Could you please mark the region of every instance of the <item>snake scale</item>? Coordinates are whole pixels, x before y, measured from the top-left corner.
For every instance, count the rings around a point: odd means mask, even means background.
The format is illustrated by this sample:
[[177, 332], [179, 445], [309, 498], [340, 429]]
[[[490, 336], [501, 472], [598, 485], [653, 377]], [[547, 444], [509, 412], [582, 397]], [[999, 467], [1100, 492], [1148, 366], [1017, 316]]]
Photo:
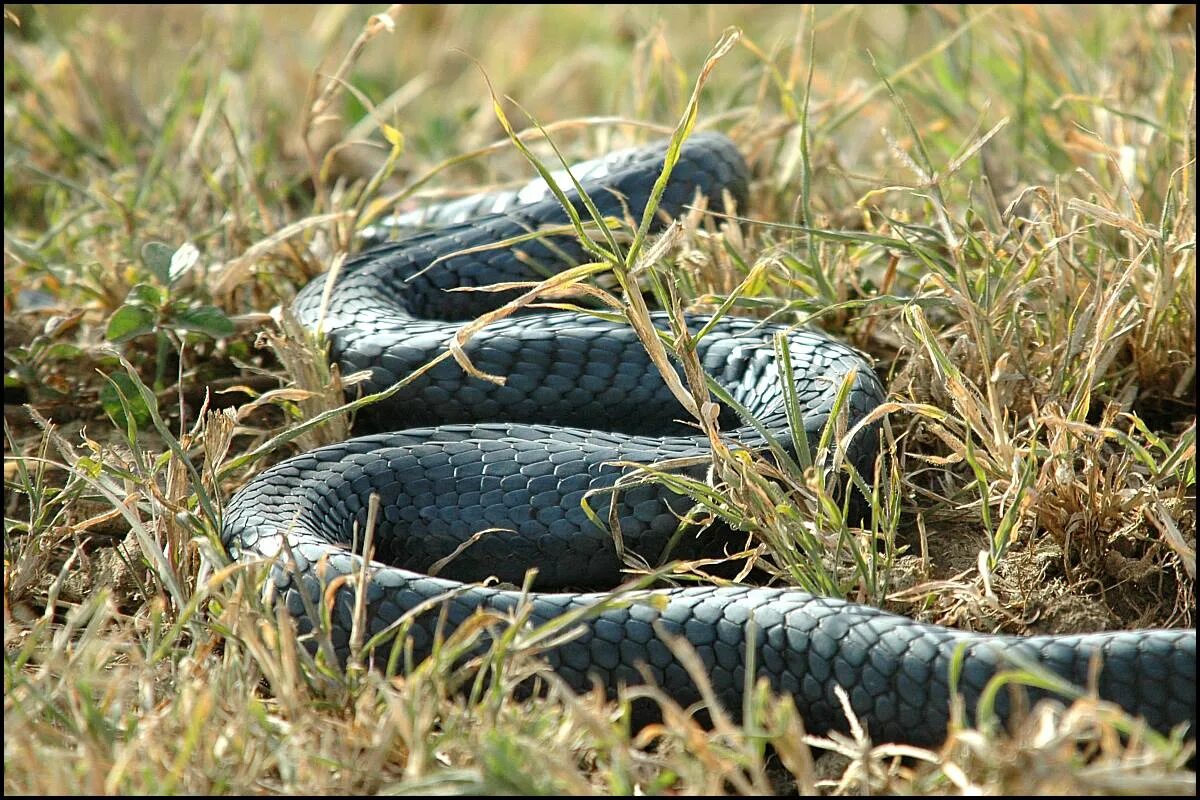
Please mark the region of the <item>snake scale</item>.
[[[270, 572], [271, 587], [306, 633], [313, 628], [305, 607], [317, 607], [330, 580], [356, 574], [362, 559], [350, 552], [365, 526], [370, 494], [381, 497], [371, 574], [366, 590], [368, 638], [430, 598], [448, 597], [414, 617], [409, 633], [417, 659], [429, 653], [432, 642], [481, 609], [509, 613], [527, 601], [533, 625], [594, 605], [605, 595], [561, 591], [611, 587], [622, 579], [614, 538], [583, 511], [585, 499], [601, 522], [617, 518], [624, 548], [656, 564], [691, 501], [658, 484], [641, 483], [610, 491], [629, 466], [709, 454], [708, 440], [679, 420], [687, 417], [630, 327], [581, 313], [517, 314], [486, 326], [465, 349], [480, 371], [506, 377], [503, 386], [471, 376], [447, 359], [387, 401], [368, 406], [354, 422], [359, 437], [304, 453], [265, 470], [235, 494], [224, 514], [221, 539], [235, 560], [279, 556]], [[1081, 687], [1089, 684], [1089, 664], [1099, 656], [1098, 693], [1163, 731], [1195, 720], [1195, 630], [1122, 631], [1080, 635], [1015, 637], [972, 633], [921, 623], [871, 607], [787, 589], [736, 586], [645, 590], [624, 604], [582, 617], [581, 634], [544, 652], [550, 667], [575, 690], [653, 682], [685, 706], [701, 696], [667, 641], [682, 636], [694, 649], [722, 706], [740, 714], [749, 665], [777, 691], [792, 696], [811, 734], [848, 727], [835, 687], [842, 686], [855, 713], [875, 740], [932, 745], [944, 739], [950, 714], [952, 660], [962, 657], [957, 686], [970, 712], [998, 669], [1032, 662]], [[333, 358], [345, 371], [370, 370], [367, 392], [386, 388], [443, 352], [462, 322], [505, 303], [514, 292], [450, 292], [445, 290], [535, 279], [591, 259], [574, 236], [561, 233], [530, 239], [526, 233], [570, 221], [561, 203], [536, 183], [517, 191], [467, 198], [432, 211], [433, 230], [366, 250], [342, 265], [322, 320]], [[846, 421], [852, 426], [885, 399], [884, 388], [862, 355], [822, 333], [726, 316], [711, 326], [696, 348], [705, 370], [784, 444], [790, 441], [773, 338], [784, 333], [807, 434], [813, 442], [830, 415], [838, 385], [852, 374]], [[715, 208], [728, 197], [744, 208], [750, 172], [735, 145], [721, 134], [699, 133], [686, 140], [661, 200], [660, 218], [676, 217], [700, 197]], [[575, 170], [602, 214], [639, 219], [665, 160], [665, 144], [614, 153]], [[354, 592], [346, 580], [332, 595], [332, 641], [340, 659], [349, 653]], [[863, 425], [845, 455], [868, 478], [880, 446], [877, 425]], [[293, 308], [304, 325], [315, 328], [322, 313], [323, 275], [299, 293]], [[720, 423], [729, 440], [749, 448], [763, 445], [763, 433], [724, 411]], [[477, 583], [491, 575], [518, 586], [533, 565], [539, 570], [533, 592], [527, 594]], [[458, 550], [438, 578], [422, 573]], [[1014, 704], [1003, 691], [996, 708], [1003, 718]], [[686, 319], [694, 333], [710, 320], [698, 315]], [[587, 217], [579, 196], [570, 190], [567, 199]], [[480, 248], [524, 236], [523, 241], [489, 249]]]

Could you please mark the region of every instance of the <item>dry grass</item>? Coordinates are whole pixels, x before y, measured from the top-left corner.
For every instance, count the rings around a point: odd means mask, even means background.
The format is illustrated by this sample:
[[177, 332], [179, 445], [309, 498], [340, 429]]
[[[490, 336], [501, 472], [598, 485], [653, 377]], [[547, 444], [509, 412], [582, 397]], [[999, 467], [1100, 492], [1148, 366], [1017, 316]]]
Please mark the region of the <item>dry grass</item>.
[[[719, 720], [710, 732], [662, 697], [666, 725], [636, 734], [626, 728], [627, 705], [550, 689], [545, 697], [515, 701], [510, 689], [538, 669], [535, 638], [509, 640], [482, 682], [455, 665], [453, 641], [405, 680], [336, 671], [296, 651], [292, 626], [262, 604], [253, 567], [226, 567], [214, 539], [223, 499], [266, 462], [345, 433], [334, 378], [319, 369], [295, 370], [312, 346], [296, 334], [256, 347], [274, 328], [264, 312], [284, 302], [392, 205], [526, 177], [530, 167], [495, 113], [477, 61], [498, 97], [513, 96], [569, 154], [585, 155], [668, 131], [685, 115], [706, 56], [730, 24], [742, 30], [698, 94], [699, 124], [730, 131], [753, 162], [757, 177], [742, 229], [696, 214], [670, 238], [630, 240], [598, 282], [634, 324], [646, 325], [637, 280], [665, 307], [709, 308], [824, 326], [873, 355], [890, 388], [889, 451], [866, 529], [848, 525], [824, 486], [840, 472], [831, 447], [794, 466], [718, 455], [719, 506], [756, 534], [762, 565], [781, 579], [963, 628], [1028, 633], [1195, 624], [1195, 16], [1191, 8], [847, 7], [837, 9], [401, 8], [385, 22], [353, 9], [166, 8], [153, 11], [8, 7], [5, 25], [5, 792], [19, 793], [700, 792], [1195, 793], [1190, 744], [1137, 734], [1122, 739], [1128, 721], [1088, 699], [1035, 709], [1016, 731], [959, 728], [933, 753], [855, 739], [812, 740], [789, 704], [760, 695], [743, 720]], [[700, 413], [709, 395], [701, 375], [689, 370], [680, 401]], [[520, 137], [545, 164], [555, 159], [534, 128]], [[642, 327], [648, 347], [670, 348]]]

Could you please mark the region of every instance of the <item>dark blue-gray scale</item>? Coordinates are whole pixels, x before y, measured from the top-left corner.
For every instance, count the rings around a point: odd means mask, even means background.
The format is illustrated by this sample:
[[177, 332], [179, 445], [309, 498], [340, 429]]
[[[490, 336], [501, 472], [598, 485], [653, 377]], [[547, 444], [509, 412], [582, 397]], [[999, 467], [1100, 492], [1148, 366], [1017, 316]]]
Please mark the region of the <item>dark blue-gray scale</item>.
[[[707, 449], [629, 327], [587, 316], [557, 312], [519, 315], [488, 325], [465, 349], [480, 371], [505, 377], [503, 386], [470, 376], [449, 359], [355, 420], [356, 432], [379, 431], [297, 456], [261, 473], [234, 497], [224, 512], [222, 540], [234, 558], [277, 557], [289, 551], [295, 563], [271, 568], [273, 589], [305, 633], [313, 627], [305, 609], [331, 601], [332, 639], [340, 658], [348, 655], [353, 609], [352, 580], [327, 596], [323, 588], [341, 576], [356, 576], [370, 496], [381, 498], [367, 597], [368, 636], [382, 631], [423, 603], [442, 597], [432, 610], [416, 616], [409, 635], [417, 658], [427, 655], [443, 618], [447, 633], [479, 610], [511, 614], [523, 599], [532, 603], [534, 624], [594, 605], [605, 596], [537, 591], [527, 595], [463, 583], [493, 576], [518, 585], [537, 566], [539, 590], [616, 584], [623, 566], [606, 523], [615, 516], [624, 548], [655, 564], [691, 502], [655, 485], [617, 485], [630, 464], [690, 458], [689, 474], [702, 480]], [[710, 587], [655, 591], [586, 618], [579, 636], [545, 653], [548, 662], [569, 685], [584, 691], [596, 682], [610, 692], [642, 681], [643, 670], [679, 703], [699, 701], [699, 694], [669, 643], [682, 636], [699, 656], [719, 702], [737, 715], [748, 678], [760, 677], [793, 698], [811, 734], [847, 727], [834, 687], [845, 689], [854, 711], [875, 739], [933, 744], [944, 738], [950, 703], [949, 667], [958, 648], [964, 652], [959, 686], [970, 712], [990, 678], [1015, 659], [1039, 665], [1078, 685], [1087, 685], [1093, 655], [1101, 659], [1098, 692], [1163, 732], [1185, 722], [1195, 728], [1195, 630], [1133, 631], [1078, 636], [1017, 638], [972, 634], [915, 622], [880, 610], [789, 590]], [[535, 264], [552, 272], [591, 258], [570, 236], [466, 255], [459, 252], [567, 221], [563, 210], [537, 182], [519, 190], [463, 200], [428, 216], [437, 228], [363, 253], [345, 263], [333, 287], [326, 316], [318, 321], [324, 276], [299, 294], [294, 308], [305, 325], [323, 328], [342, 371], [371, 370], [367, 392], [386, 388], [443, 352], [461, 323], [510, 299], [514, 293], [446, 292], [450, 288], [539, 279]], [[696, 344], [700, 363], [785, 446], [790, 446], [775, 339], [787, 344], [807, 435], [813, 442], [830, 417], [837, 389], [853, 373], [847, 423], [852, 426], [884, 401], [885, 390], [862, 355], [819, 332], [726, 317]], [[731, 140], [699, 133], [687, 141], [663, 197], [662, 218], [675, 217], [697, 198], [719, 208], [726, 193], [744, 207], [750, 174]], [[593, 161], [582, 170], [589, 193], [606, 215], [639, 217], [665, 154], [662, 144]], [[850, 441], [845, 455], [869, 481], [879, 446], [877, 424]], [[726, 410], [720, 421], [731, 442], [758, 448], [762, 437]], [[436, 578], [420, 573], [458, 551]], [[697, 315], [686, 320], [694, 334], [710, 321]], [[998, 710], [1007, 715], [1010, 699], [1001, 692]]]

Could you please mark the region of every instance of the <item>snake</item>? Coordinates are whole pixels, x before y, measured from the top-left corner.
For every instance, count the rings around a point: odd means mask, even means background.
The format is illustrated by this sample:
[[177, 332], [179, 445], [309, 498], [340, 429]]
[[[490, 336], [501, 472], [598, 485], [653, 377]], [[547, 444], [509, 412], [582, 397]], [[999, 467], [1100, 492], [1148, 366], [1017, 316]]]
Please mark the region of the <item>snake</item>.
[[[752, 175], [735, 142], [719, 132], [696, 132], [672, 153], [667, 142], [621, 150], [575, 167], [559, 196], [541, 179], [518, 189], [473, 195], [388, 223], [424, 223], [421, 232], [388, 241], [386, 224], [367, 231], [377, 240], [341, 265], [334, 281], [320, 275], [297, 294], [291, 309], [306, 328], [323, 330], [332, 363], [366, 376], [363, 392], [378, 392], [408, 379], [393, 395], [359, 410], [352, 438], [289, 458], [262, 471], [235, 494], [222, 515], [221, 540], [234, 561], [270, 560], [266, 588], [308, 634], [322, 626], [339, 661], [350, 657], [357, 612], [364, 642], [403, 623], [413, 665], [480, 612], [530, 628], [565, 619], [571, 635], [547, 644], [540, 656], [566, 686], [582, 693], [601, 686], [608, 695], [649, 682], [685, 708], [706, 700], [737, 716], [757, 680], [791, 699], [811, 734], [849, 730], [848, 709], [873, 740], [932, 746], [946, 739], [954, 696], [962, 696], [969, 720], [992, 680], [1005, 670], [1034, 668], [1093, 693], [1164, 733], [1184, 726], [1195, 736], [1195, 628], [1020, 636], [971, 632], [922, 622], [863, 604], [779, 586], [701, 585], [635, 589], [611, 599], [632, 555], [645, 564], [724, 547], [719, 523], [700, 535], [679, 535], [696, 501], [670, 481], [635, 480], [639, 465], [663, 464], [694, 481], [707, 479], [713, 440], [695, 426], [632, 326], [607, 313], [526, 307], [487, 323], [462, 347], [476, 373], [444, 355], [465, 323], [512, 301], [528, 284], [596, 258], [571, 225], [571, 213], [639, 222], [669, 159], [672, 165], [647, 228], [652, 233], [693, 208], [745, 209]], [[723, 402], [717, 422], [722, 441], [747, 453], [765, 451], [773, 442], [794, 456], [800, 439], [816, 448], [828, 423], [842, 423], [836, 445], [858, 474], [871, 481], [881, 445], [878, 409], [888, 396], [868, 357], [819, 329], [727, 315], [688, 314], [681, 320], [705, 373], [743, 408]], [[994, 693], [994, 712], [1002, 721], [1051, 690], [1041, 685]], [[652, 312], [651, 324], [665, 332], [672, 328], [666, 312]], [[373, 522], [371, 560], [362, 556], [369, 516]], [[680, 642], [698, 659], [689, 670]]]

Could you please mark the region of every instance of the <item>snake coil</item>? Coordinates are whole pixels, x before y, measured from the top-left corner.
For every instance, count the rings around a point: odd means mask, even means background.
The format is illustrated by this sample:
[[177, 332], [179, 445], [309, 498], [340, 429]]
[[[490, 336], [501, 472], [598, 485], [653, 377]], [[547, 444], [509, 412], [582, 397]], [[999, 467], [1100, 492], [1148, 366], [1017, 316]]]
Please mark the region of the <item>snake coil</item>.
[[[376, 432], [304, 453], [263, 471], [232, 499], [223, 517], [222, 540], [235, 560], [278, 556], [269, 575], [275, 591], [305, 633], [330, 581], [357, 574], [362, 559], [351, 552], [366, 523], [370, 495], [381, 497], [366, 595], [368, 639], [426, 601], [444, 597], [435, 610], [416, 614], [409, 632], [417, 659], [428, 653], [443, 614], [446, 634], [480, 609], [511, 613], [525, 601], [536, 624], [597, 604], [603, 596], [549, 591], [619, 583], [622, 564], [610, 534], [582, 509], [586, 500], [599, 520], [617, 519], [624, 548], [655, 564], [691, 503], [658, 484], [639, 483], [611, 491], [630, 464], [706, 456], [709, 441], [678, 420], [686, 416], [630, 327], [591, 316], [561, 312], [515, 315], [488, 325], [469, 342], [466, 355], [485, 373], [506, 376], [502, 386], [470, 376], [451, 360], [442, 362], [385, 402], [366, 407], [355, 430]], [[781, 588], [706, 588], [647, 590], [621, 606], [582, 616], [580, 635], [545, 652], [549, 665], [576, 690], [639, 684], [644, 673], [682, 705], [701, 697], [667, 640], [681, 636], [696, 650], [719, 702], [736, 715], [741, 708], [748, 667], [793, 698], [811, 734], [847, 727], [834, 687], [842, 686], [856, 715], [875, 740], [931, 745], [944, 739], [950, 711], [952, 663], [961, 649], [957, 689], [973, 710], [988, 680], [1004, 667], [1032, 663], [1085, 687], [1093, 657], [1100, 658], [1097, 692], [1162, 731], [1195, 721], [1195, 629], [1021, 637], [976, 634], [920, 623], [870, 607]], [[370, 370], [367, 392], [383, 390], [445, 350], [461, 323], [503, 304], [514, 292], [448, 292], [456, 288], [535, 280], [591, 258], [572, 235], [526, 236], [530, 232], [570, 221], [563, 207], [537, 182], [518, 191], [468, 198], [431, 213], [432, 231], [369, 249], [343, 264], [321, 324], [343, 371]], [[791, 441], [775, 347], [777, 333], [786, 341], [807, 435], [813, 442], [829, 419], [839, 387], [848, 379], [848, 431], [884, 400], [885, 390], [863, 356], [820, 332], [725, 317], [712, 325], [696, 347], [702, 366], [780, 442]], [[660, 217], [675, 217], [699, 197], [715, 208], [726, 198], [745, 204], [749, 172], [733, 142], [718, 134], [696, 134], [685, 142], [661, 200]], [[663, 144], [614, 154], [576, 169], [588, 194], [605, 215], [640, 218], [667, 152]], [[340, 658], [349, 651], [355, 591], [346, 580], [333, 595], [331, 636]], [[879, 447], [877, 427], [862, 424], [845, 456], [868, 479]], [[321, 276], [300, 293], [293, 307], [305, 326], [318, 326], [325, 281]], [[725, 411], [720, 420], [730, 440], [750, 449], [764, 445], [763, 433]], [[472, 583], [493, 576], [518, 585], [530, 567], [539, 567], [535, 593], [524, 594]], [[421, 573], [456, 552], [440, 578]], [[694, 333], [711, 321], [699, 316], [686, 319]], [[1001, 692], [997, 712], [1008, 715], [1010, 699]], [[519, 244], [482, 249], [519, 236]], [[567, 199], [587, 215], [573, 190]]]

